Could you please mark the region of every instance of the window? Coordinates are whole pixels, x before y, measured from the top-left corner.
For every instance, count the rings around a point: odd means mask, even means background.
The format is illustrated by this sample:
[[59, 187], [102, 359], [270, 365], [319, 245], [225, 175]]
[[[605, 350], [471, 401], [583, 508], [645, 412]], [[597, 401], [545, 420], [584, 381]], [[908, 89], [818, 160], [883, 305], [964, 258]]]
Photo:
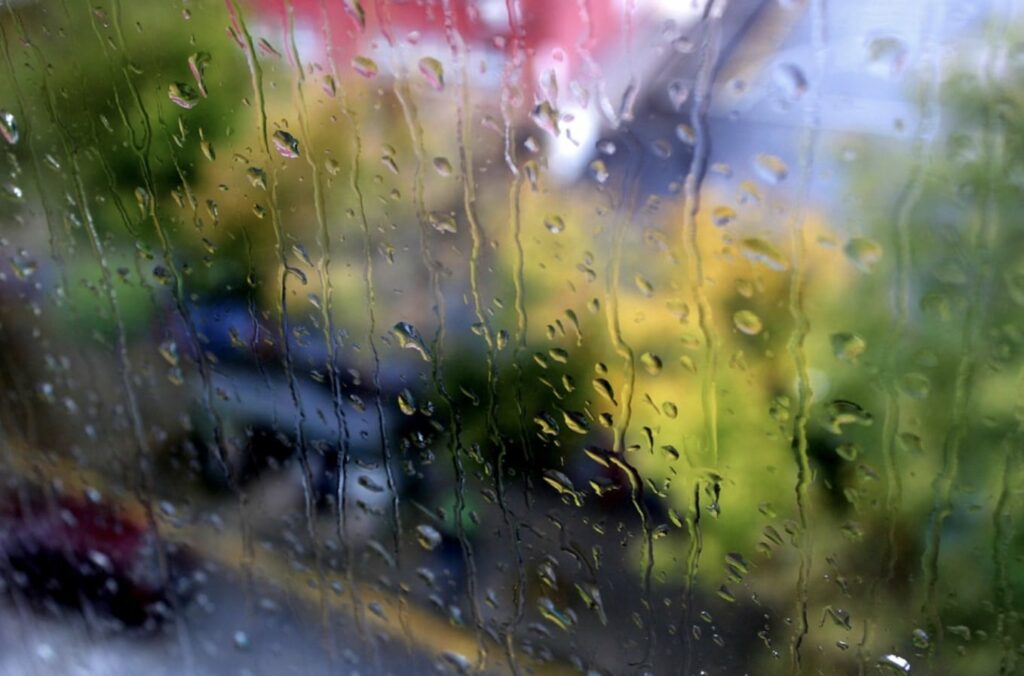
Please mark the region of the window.
[[1016, 212], [1024, 188], [1021, 9], [1014, 1], [968, 3], [799, 0], [134, 0], [10, 0], [0, 10], [0, 464], [0, 671], [7, 673], [851, 673], [1014, 673], [1020, 668], [1021, 502], [1024, 495], [1024, 243]]

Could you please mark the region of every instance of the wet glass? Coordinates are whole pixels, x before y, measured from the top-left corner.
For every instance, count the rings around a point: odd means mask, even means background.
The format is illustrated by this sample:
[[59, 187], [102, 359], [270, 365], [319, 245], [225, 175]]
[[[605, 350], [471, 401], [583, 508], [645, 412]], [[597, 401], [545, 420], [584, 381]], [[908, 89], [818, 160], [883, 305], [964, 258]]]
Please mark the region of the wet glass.
[[1016, 673], [1020, 668], [1024, 477], [1024, 235], [1016, 209], [1024, 194], [1024, 4], [1010, 0], [862, 0], [6, 0], [0, 16], [0, 673], [113, 674], [465, 673], [566, 674]]

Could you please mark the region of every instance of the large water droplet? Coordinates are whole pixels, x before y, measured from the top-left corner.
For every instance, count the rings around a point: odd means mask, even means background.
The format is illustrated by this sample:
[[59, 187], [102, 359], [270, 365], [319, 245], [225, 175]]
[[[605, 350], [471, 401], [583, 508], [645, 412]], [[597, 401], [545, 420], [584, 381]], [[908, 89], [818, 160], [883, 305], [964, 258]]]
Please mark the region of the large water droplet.
[[773, 270], [778, 271], [784, 271], [788, 266], [786, 259], [772, 244], [760, 238], [746, 238], [740, 242], [740, 248], [743, 255], [751, 261], [760, 263]]
[[831, 335], [830, 340], [833, 353], [837, 359], [853, 362], [865, 352], [867, 346], [865, 340], [857, 334], [846, 332], [839, 332]]
[[14, 115], [6, 110], [0, 110], [0, 134], [8, 144], [12, 145], [17, 143], [20, 137], [19, 130]]
[[866, 238], [856, 237], [850, 239], [844, 247], [844, 251], [847, 256], [856, 267], [863, 272], [867, 273], [871, 273], [882, 256], [883, 250], [880, 244], [873, 240]]
[[758, 154], [755, 158], [753, 164], [754, 170], [761, 179], [768, 183], [773, 185], [778, 184], [785, 180], [788, 175], [788, 168], [784, 161], [777, 156], [769, 154]]
[[911, 666], [908, 660], [898, 655], [892, 654], [887, 654], [879, 659], [878, 664], [885, 671], [892, 674], [909, 674], [911, 671]]
[[367, 57], [361, 56], [355, 56], [352, 61], [352, 68], [360, 75], [367, 78], [371, 78], [377, 75], [379, 69], [377, 63], [373, 60]]
[[176, 82], [169, 85], [168, 94], [170, 100], [182, 108], [187, 109], [193, 108], [199, 101], [199, 95], [195, 88], [191, 85], [186, 83]]
[[292, 135], [288, 132], [283, 130], [276, 130], [272, 137], [274, 147], [281, 156], [288, 159], [293, 159], [299, 157], [300, 153], [299, 141]]
[[442, 543], [442, 536], [433, 526], [426, 524], [422, 524], [416, 527], [416, 534], [417, 540], [421, 547], [429, 551], [437, 548]]
[[750, 310], [740, 310], [733, 315], [734, 324], [741, 333], [752, 336], [759, 334], [763, 329], [763, 323], [759, 316]]
[[433, 57], [424, 57], [419, 60], [419, 70], [431, 87], [437, 91], [443, 91], [444, 87], [444, 76], [442, 63]]

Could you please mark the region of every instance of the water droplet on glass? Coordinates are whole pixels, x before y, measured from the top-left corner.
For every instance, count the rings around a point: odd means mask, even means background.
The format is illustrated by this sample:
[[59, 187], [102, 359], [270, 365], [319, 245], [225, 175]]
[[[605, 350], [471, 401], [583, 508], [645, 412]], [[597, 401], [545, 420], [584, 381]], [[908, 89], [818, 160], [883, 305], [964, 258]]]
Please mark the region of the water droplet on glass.
[[194, 79], [200, 95], [205, 98], [208, 94], [205, 84], [204, 79], [205, 70], [211, 58], [209, 53], [205, 52], [195, 52], [188, 59], [188, 65]]
[[424, 361], [430, 361], [429, 354], [424, 342], [417, 330], [413, 325], [406, 322], [400, 322], [395, 324], [391, 331], [398, 341], [400, 347], [404, 349], [410, 349], [419, 353]]
[[831, 335], [830, 340], [833, 353], [836, 358], [843, 361], [855, 362], [866, 350], [866, 341], [860, 336], [856, 334], [847, 332], [839, 332]]
[[882, 35], [869, 38], [866, 46], [867, 70], [877, 76], [890, 79], [897, 79], [902, 73], [906, 65], [908, 54], [908, 48], [906, 44], [901, 38], [891, 35]]
[[907, 674], [911, 673], [911, 666], [908, 660], [900, 656], [893, 654], [886, 654], [878, 660], [878, 665], [887, 672], [893, 674]]
[[777, 65], [774, 70], [773, 75], [773, 79], [776, 85], [786, 99], [793, 100], [799, 99], [807, 91], [808, 85], [806, 77], [801, 69], [794, 64], [788, 63]]
[[899, 385], [900, 392], [913, 399], [920, 400], [927, 398], [930, 392], [931, 384], [927, 376], [921, 373], [906, 373], [900, 378]]
[[407, 389], [403, 389], [399, 394], [397, 398], [400, 410], [406, 415], [411, 416], [416, 412], [416, 407], [415, 400], [411, 392]]
[[568, 497], [577, 506], [582, 506], [582, 498], [569, 478], [563, 473], [556, 470], [547, 469], [543, 473], [543, 478], [546, 483], [557, 491], [561, 495]]
[[16, 120], [13, 114], [6, 110], [0, 110], [0, 134], [8, 144], [14, 145], [18, 142], [20, 135]]
[[873, 416], [858, 404], [847, 400], [835, 400], [826, 405], [826, 414], [828, 418], [827, 428], [835, 434], [842, 434], [842, 426], [849, 424], [855, 424], [865, 426], [873, 425]]
[[452, 166], [449, 160], [443, 157], [435, 157], [433, 160], [433, 165], [436, 172], [443, 177], [448, 177], [452, 175], [453, 171]]
[[925, 630], [918, 628], [912, 631], [911, 639], [914, 647], [920, 650], [925, 650], [929, 648], [930, 644], [930, 638]]
[[658, 375], [661, 371], [663, 367], [662, 360], [655, 354], [648, 352], [644, 352], [640, 358], [641, 363], [648, 374], [652, 375]]
[[696, 134], [693, 128], [689, 125], [681, 122], [676, 128], [675, 132], [678, 139], [682, 142], [688, 145], [694, 145], [696, 142]]
[[861, 271], [867, 273], [871, 273], [882, 256], [883, 250], [880, 244], [873, 240], [866, 238], [856, 237], [850, 239], [844, 247], [844, 252], [853, 264]]
[[365, 29], [365, 11], [362, 6], [360, 0], [342, 0], [342, 5], [345, 11], [355, 22], [360, 29], [361, 30]]
[[13, 202], [21, 202], [24, 197], [23, 190], [15, 184], [6, 181], [2, 186], [3, 197], [8, 201]]
[[712, 219], [714, 224], [719, 227], [724, 227], [733, 223], [737, 215], [736, 211], [730, 207], [726, 206], [717, 206], [712, 213]]
[[787, 178], [788, 174], [788, 168], [784, 161], [777, 156], [769, 154], [759, 154], [754, 158], [753, 167], [757, 175], [765, 182], [774, 185], [779, 184]]
[[179, 106], [184, 109], [192, 109], [199, 101], [199, 95], [195, 88], [191, 85], [186, 83], [176, 82], [169, 85], [168, 94], [170, 100]]
[[419, 70], [420, 72], [433, 89], [440, 92], [444, 89], [444, 79], [443, 66], [436, 58], [430, 57], [424, 57], [419, 60]]
[[283, 130], [276, 130], [272, 137], [274, 147], [281, 156], [287, 159], [293, 159], [299, 157], [300, 153], [299, 141], [292, 135], [288, 132]]
[[759, 334], [763, 329], [763, 323], [759, 316], [750, 310], [740, 310], [733, 315], [734, 324], [739, 331], [747, 335], [752, 336]]
[[562, 218], [556, 215], [551, 215], [544, 219], [545, 226], [548, 231], [554, 234], [559, 234], [563, 232], [565, 228], [565, 224]]
[[560, 132], [557, 112], [548, 101], [543, 101], [534, 107], [531, 116], [534, 122], [542, 129], [555, 137], [559, 136]]
[[442, 543], [442, 536], [433, 526], [426, 524], [422, 524], [416, 527], [416, 534], [417, 540], [421, 547], [429, 551], [436, 549]]
[[372, 78], [376, 76], [379, 69], [377, 63], [373, 60], [367, 57], [361, 56], [355, 56], [352, 61], [352, 67], [358, 74], [366, 78]]
[[740, 243], [740, 249], [744, 256], [749, 260], [760, 263], [773, 270], [778, 271], [784, 271], [788, 266], [786, 259], [774, 246], [765, 240], [758, 238], [745, 238]]
[[836, 454], [843, 459], [850, 462], [855, 461], [859, 455], [860, 451], [859, 446], [853, 443], [842, 443], [836, 447]]
[[445, 234], [455, 234], [458, 230], [456, 221], [454, 215], [448, 214], [431, 214], [429, 219], [432, 227], [439, 232]]
[[589, 166], [589, 170], [591, 175], [597, 182], [602, 184], [606, 182], [609, 177], [609, 173], [606, 164], [601, 160], [597, 159], [592, 161]]

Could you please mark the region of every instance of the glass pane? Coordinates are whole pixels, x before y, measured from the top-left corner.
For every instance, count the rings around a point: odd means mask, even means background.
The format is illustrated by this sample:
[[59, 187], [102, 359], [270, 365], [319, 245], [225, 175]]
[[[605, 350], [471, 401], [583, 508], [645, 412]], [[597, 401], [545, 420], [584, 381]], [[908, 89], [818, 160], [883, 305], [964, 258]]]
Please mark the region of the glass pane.
[[1016, 673], [1024, 643], [1020, 618], [1024, 454], [1024, 238], [1015, 213], [1024, 188], [1022, 8], [1018, 2], [727, 0], [9, 0], [0, 7], [0, 466], [0, 672], [7, 673], [844, 673]]

